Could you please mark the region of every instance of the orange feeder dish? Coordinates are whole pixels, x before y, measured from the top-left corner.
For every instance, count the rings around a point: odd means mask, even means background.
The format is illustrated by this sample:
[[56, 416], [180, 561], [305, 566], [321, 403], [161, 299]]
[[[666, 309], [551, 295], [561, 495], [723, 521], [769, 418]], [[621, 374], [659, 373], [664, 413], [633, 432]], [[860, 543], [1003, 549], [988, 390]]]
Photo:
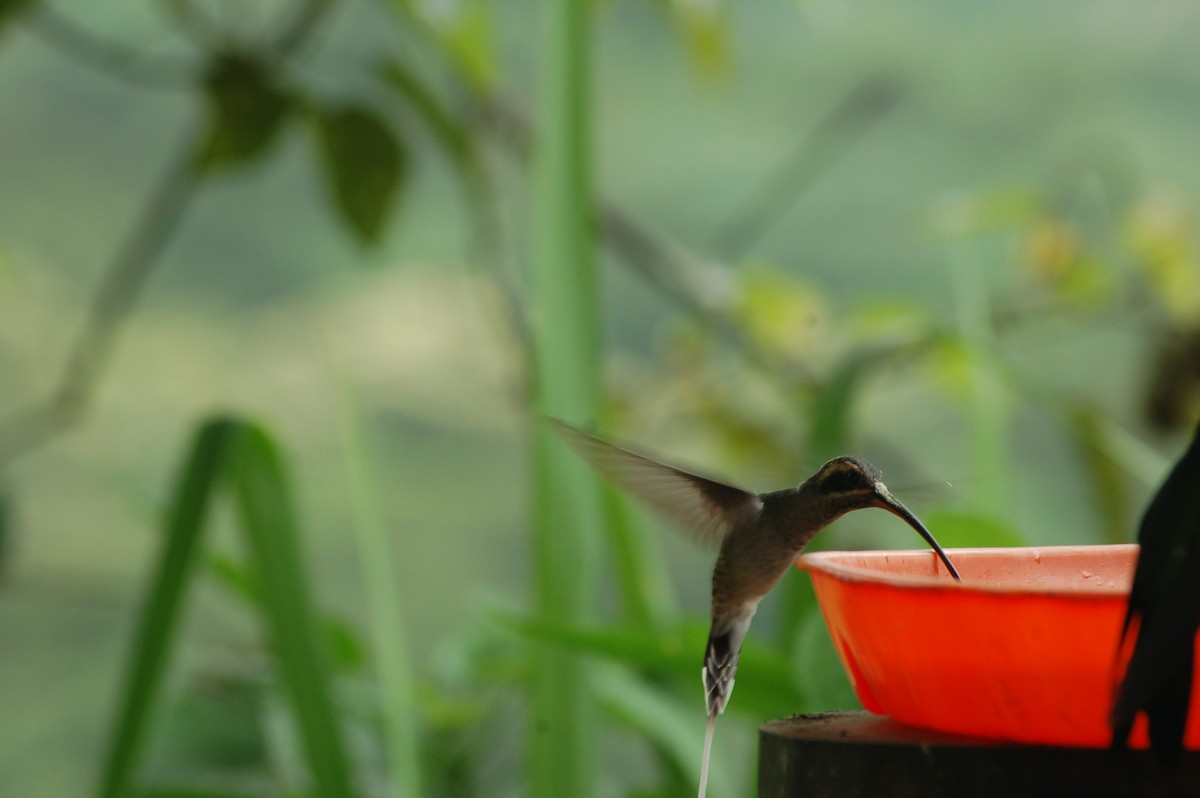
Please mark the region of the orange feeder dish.
[[[1112, 741], [1107, 718], [1119, 672], [1115, 657], [1138, 550], [1136, 545], [949, 550], [963, 582], [955, 583], [931, 551], [821, 552], [800, 556], [798, 566], [811, 574], [815, 592], [838, 654], [864, 709], [912, 726], [988, 739], [1063, 746], [1106, 747]], [[1200, 749], [1200, 686], [1194, 686], [1185, 746]], [[1138, 718], [1130, 743], [1137, 748], [1148, 745], [1144, 718]]]

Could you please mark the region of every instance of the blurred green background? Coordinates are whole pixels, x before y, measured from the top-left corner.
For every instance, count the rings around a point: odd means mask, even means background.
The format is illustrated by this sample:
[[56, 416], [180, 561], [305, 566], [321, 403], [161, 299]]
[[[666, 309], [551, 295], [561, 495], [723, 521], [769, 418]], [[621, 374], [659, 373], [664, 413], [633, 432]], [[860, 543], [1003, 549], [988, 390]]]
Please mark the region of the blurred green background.
[[[558, 137], [537, 94], [555, 68], [548, 5], [525, 2], [62, 2], [0, 2], [0, 642], [0, 785], [12, 796], [76, 796], [94, 789], [114, 735], [139, 607], [164, 537], [160, 522], [195, 430], [217, 411], [255, 419], [279, 446], [305, 551], [304, 590], [315, 607], [344, 745], [358, 794], [553, 795], [538, 778], [537, 665], [551, 648], [585, 661], [583, 736], [596, 742], [575, 789], [600, 796], [691, 795], [704, 723], [699, 678], [711, 558], [607, 497], [600, 536], [580, 543], [591, 579], [585, 611], [569, 623], [540, 617], [535, 592], [576, 577], [536, 555], [532, 430], [545, 405], [528, 377], [538, 331], [539, 192], [524, 150]], [[1197, 246], [1200, 13], [1192, 3], [982, 3], [822, 0], [745, 4], [676, 1], [598, 3], [586, 11], [590, 89], [578, 110], [596, 206], [600, 383], [593, 411], [573, 418], [672, 459], [767, 490], [798, 482], [832, 453], [855, 452], [881, 465], [892, 488], [948, 546], [1128, 541], [1141, 505], [1190, 426], [1200, 368], [1200, 269]], [[240, 516], [218, 501], [137, 767], [138, 787], [162, 795], [304, 795], [310, 770], [278, 672], [280, 645], [257, 601]], [[718, 726], [712, 795], [749, 794], [757, 723], [795, 712], [853, 706], [802, 576], [794, 575], [763, 605], [728, 713]], [[131, 306], [87, 327], [89, 306], [126, 245], [170, 216], [172, 195], [153, 196], [165, 179], [186, 196], [144, 272], [113, 293]], [[836, 523], [819, 546], [915, 547], [921, 542], [885, 514], [858, 513]], [[81, 411], [43, 412], [79, 346], [96, 369]], [[420, 766], [419, 785], [399, 766], [406, 746]], [[388, 684], [389, 661], [413, 677]]]

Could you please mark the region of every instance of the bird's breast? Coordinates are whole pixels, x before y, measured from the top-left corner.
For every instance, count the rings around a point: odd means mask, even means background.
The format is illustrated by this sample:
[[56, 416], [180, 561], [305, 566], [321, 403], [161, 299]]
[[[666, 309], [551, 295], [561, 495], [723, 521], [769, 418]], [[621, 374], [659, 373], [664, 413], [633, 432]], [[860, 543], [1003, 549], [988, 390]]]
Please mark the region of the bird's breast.
[[762, 528], [753, 530], [740, 530], [725, 541], [717, 560], [713, 574], [713, 606], [734, 606], [749, 602], [756, 602], [774, 587], [793, 565], [796, 550], [777, 535], [764, 534]]

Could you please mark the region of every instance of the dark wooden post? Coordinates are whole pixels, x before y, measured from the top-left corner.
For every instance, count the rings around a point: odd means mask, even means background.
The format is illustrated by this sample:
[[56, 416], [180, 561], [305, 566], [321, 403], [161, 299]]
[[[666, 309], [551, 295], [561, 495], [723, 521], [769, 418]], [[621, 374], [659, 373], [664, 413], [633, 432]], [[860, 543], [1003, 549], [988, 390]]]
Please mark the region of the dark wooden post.
[[1119, 751], [994, 743], [912, 729], [864, 712], [840, 712], [796, 717], [768, 722], [761, 727], [758, 770], [759, 798], [933, 798], [969, 796], [973, 798], [1036, 798], [1042, 796], [1086, 796], [1090, 798], [1143, 798], [1157, 796], [1200, 796], [1200, 752], [1186, 752], [1175, 767], [1164, 766], [1150, 751]]

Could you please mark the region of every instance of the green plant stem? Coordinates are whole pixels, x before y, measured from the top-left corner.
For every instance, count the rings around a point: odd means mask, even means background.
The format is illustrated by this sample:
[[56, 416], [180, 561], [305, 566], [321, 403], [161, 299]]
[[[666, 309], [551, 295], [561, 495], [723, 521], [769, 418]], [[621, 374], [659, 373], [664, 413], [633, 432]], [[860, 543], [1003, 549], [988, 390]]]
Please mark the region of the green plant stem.
[[397, 798], [418, 798], [423, 795], [416, 710], [411, 670], [405, 643], [406, 637], [399, 586], [388, 536], [380, 508], [379, 493], [360, 401], [348, 390], [343, 392], [341, 426], [351, 510], [369, 608], [372, 649], [376, 654], [376, 675], [379, 681], [389, 787], [388, 794]]
[[[592, 253], [593, 232], [590, 171], [588, 2], [584, 0], [545, 0], [541, 7], [538, 145], [534, 153], [534, 219], [531, 288], [534, 400], [539, 413], [575, 420], [596, 418], [599, 401], [599, 320], [596, 277]], [[533, 549], [534, 595], [539, 618], [562, 623], [580, 623], [590, 615], [596, 581], [599, 499], [595, 479], [544, 424], [535, 422], [533, 432]], [[531, 795], [585, 798], [595, 793], [597, 731], [585, 657], [551, 645], [536, 645], [528, 742]]]

